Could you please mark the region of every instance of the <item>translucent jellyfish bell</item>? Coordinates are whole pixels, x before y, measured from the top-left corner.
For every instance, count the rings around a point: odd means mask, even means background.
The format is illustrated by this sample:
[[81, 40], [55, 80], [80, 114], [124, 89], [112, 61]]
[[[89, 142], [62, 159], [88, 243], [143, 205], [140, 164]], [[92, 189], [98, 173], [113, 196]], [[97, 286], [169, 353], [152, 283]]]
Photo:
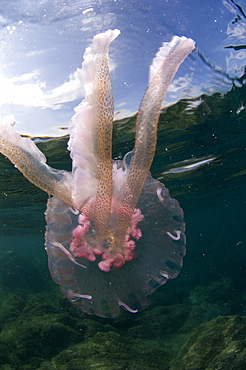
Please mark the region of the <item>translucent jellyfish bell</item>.
[[112, 161], [112, 135], [114, 106], [108, 64], [108, 46], [119, 34], [119, 30], [110, 30], [95, 36], [91, 47], [86, 49], [82, 68], [79, 72], [85, 91], [85, 98], [77, 108], [69, 128], [70, 139], [68, 145], [72, 161], [72, 173], [56, 170], [46, 165], [44, 156], [31, 140], [21, 138], [9, 122], [3, 121], [0, 126], [0, 149], [31, 182], [53, 196], [48, 201], [45, 215], [47, 223], [45, 239], [51, 275], [54, 281], [60, 285], [61, 292], [73, 303], [89, 314], [94, 314], [104, 317], [117, 317], [122, 307], [133, 314], [148, 306], [147, 296], [169, 279], [175, 278], [179, 274], [185, 252], [185, 225], [183, 219], [183, 212], [178, 202], [170, 197], [169, 192], [162, 183], [152, 178], [149, 170], [155, 154], [158, 122], [162, 102], [168, 87], [181, 63], [194, 48], [193, 40], [183, 37], [174, 36], [171, 42], [163, 44], [153, 61], [150, 70], [149, 84], [142, 100], [137, 117], [134, 151], [126, 154], [122, 161]]

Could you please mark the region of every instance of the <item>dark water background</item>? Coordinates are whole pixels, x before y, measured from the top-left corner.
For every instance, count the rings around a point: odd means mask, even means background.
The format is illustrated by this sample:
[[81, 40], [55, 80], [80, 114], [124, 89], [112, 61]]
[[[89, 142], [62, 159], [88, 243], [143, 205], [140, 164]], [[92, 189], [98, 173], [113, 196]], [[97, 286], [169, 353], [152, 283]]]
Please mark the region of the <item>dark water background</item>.
[[[45, 213], [47, 195], [28, 182], [4, 157], [0, 156], [0, 231], [1, 235], [0, 258], [0, 369], [210, 369], [244, 369], [246, 359], [245, 340], [246, 335], [245, 202], [245, 156], [246, 86], [241, 86], [223, 95], [203, 96], [203, 101], [194, 111], [186, 110], [190, 102], [182, 101], [162, 112], [159, 128], [157, 151], [151, 170], [153, 177], [160, 179], [170, 191], [171, 195], [179, 201], [184, 210], [187, 227], [187, 253], [180, 275], [160, 288], [149, 298], [150, 304], [147, 309], [136, 315], [125, 312], [117, 319], [103, 319], [85, 315], [67, 302], [49, 276], [46, 254], [44, 249]], [[44, 152], [50, 165], [56, 168], [70, 170], [71, 162], [66, 148], [67, 138], [37, 141], [37, 145]], [[132, 149], [134, 141], [134, 119], [114, 123], [114, 158], [119, 158]], [[207, 163], [196, 167], [184, 167], [210, 158]]]

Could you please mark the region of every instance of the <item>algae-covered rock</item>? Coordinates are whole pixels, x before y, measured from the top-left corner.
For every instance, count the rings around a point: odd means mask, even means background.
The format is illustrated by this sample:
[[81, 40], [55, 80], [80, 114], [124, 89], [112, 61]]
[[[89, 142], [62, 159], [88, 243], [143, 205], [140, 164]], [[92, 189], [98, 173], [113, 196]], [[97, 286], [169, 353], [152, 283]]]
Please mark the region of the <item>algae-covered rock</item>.
[[212, 370], [216, 369], [231, 370], [241, 370], [245, 369], [246, 359], [246, 317], [238, 316], [220, 316], [210, 321], [202, 324], [193, 331], [189, 336], [186, 342], [183, 346], [179, 354], [172, 363], [170, 370], [178, 370], [182, 369], [191, 370]]
[[112, 331], [112, 332], [105, 333], [99, 332], [95, 336], [73, 346], [68, 349], [63, 351], [49, 362], [44, 362], [38, 370], [51, 370], [55, 369], [64, 370], [87, 370], [91, 369], [104, 370], [123, 370], [127, 369], [138, 370], [147, 370], [151, 369], [156, 370], [162, 369], [163, 370], [167, 369], [165, 360], [166, 355], [161, 346], [155, 344], [150, 341], [145, 342], [136, 340], [133, 341], [129, 338], [127, 338], [120, 334]]
[[[160, 370], [204, 370], [230, 370], [244, 370], [246, 361], [245, 345], [246, 341], [246, 316], [229, 316], [233, 311], [229, 294], [231, 286], [230, 280], [216, 281], [207, 286], [196, 287], [185, 299], [181, 298], [177, 304], [167, 304], [165, 297], [161, 300], [163, 306], [150, 305], [149, 309], [135, 315], [124, 312], [116, 319], [104, 319], [83, 314], [80, 310], [69, 304], [65, 299], [41, 294], [29, 295], [24, 292], [12, 293], [1, 289], [0, 314], [1, 321], [0, 346], [0, 369], [7, 370], [31, 370], [35, 369], [84, 370], [96, 369], [105, 370]], [[215, 318], [218, 314], [222, 316]]]
[[171, 306], [163, 306], [155, 307], [144, 312], [138, 317], [136, 319], [133, 327], [128, 330], [128, 334], [133, 338], [135, 337], [144, 339], [159, 338], [165, 338], [165, 336], [169, 336], [179, 331], [184, 324], [187, 318], [189, 313], [188, 308], [184, 305], [175, 305]]
[[191, 332], [202, 323], [207, 322], [219, 316], [228, 316], [232, 314], [239, 312], [237, 310], [235, 313], [235, 301], [236, 297], [234, 292], [234, 299], [232, 300], [230, 295], [232, 291], [231, 279], [226, 277], [222, 279], [217, 280], [205, 286], [198, 286], [190, 292], [189, 296], [184, 300], [183, 305], [185, 302], [189, 311], [189, 315], [186, 319], [183, 326], [182, 331], [184, 333], [189, 333]]
[[[37, 368], [43, 361], [53, 357], [72, 343], [76, 343], [83, 338], [85, 329], [79, 320], [70, 317], [65, 313], [61, 311], [56, 307], [41, 300], [35, 297], [26, 301], [22, 300], [18, 310], [17, 304], [11, 304], [11, 299], [9, 304], [12, 314], [8, 317], [0, 334], [0, 366], [5, 366], [9, 364], [13, 368], [24, 369], [32, 369]], [[12, 297], [17, 299], [16, 295]], [[19, 298], [16, 303], [20, 302]]]

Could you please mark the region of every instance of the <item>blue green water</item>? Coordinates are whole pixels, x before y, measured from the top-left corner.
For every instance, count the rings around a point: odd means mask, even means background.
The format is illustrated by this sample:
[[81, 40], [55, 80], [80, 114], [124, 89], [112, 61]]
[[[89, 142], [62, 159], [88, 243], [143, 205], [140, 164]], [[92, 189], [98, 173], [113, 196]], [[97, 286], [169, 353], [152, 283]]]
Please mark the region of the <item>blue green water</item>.
[[[1, 237], [0, 254], [0, 369], [207, 369], [244, 369], [246, 354], [244, 339], [246, 334], [245, 213], [245, 157], [246, 87], [233, 89], [224, 95], [203, 96], [203, 102], [193, 112], [186, 110], [188, 103], [183, 101], [171, 107], [161, 115], [156, 156], [151, 169], [153, 177], [160, 179], [170, 191], [172, 197], [177, 198], [184, 210], [187, 229], [187, 254], [184, 259], [184, 265], [179, 276], [157, 290], [149, 299], [150, 306], [141, 313], [135, 314], [124, 312], [117, 319], [103, 319], [83, 314], [79, 309], [72, 307], [60, 293], [58, 287], [50, 278], [44, 246], [45, 221], [44, 216], [47, 195], [32, 185], [2, 155], [0, 159], [0, 233]], [[66, 149], [67, 138], [37, 142], [37, 146], [44, 152], [50, 165], [57, 168], [69, 170], [71, 166], [69, 155]], [[134, 119], [124, 122], [116, 122], [114, 129], [114, 158], [120, 158], [133, 147], [134, 133]]]

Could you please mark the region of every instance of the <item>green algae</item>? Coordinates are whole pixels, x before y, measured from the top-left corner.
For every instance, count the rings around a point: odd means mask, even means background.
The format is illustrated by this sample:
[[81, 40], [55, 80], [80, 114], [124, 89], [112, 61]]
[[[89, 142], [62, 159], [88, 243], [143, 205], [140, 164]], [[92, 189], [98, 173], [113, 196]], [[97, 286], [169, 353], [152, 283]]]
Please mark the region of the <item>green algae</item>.
[[240, 316], [220, 316], [210, 321], [203, 323], [190, 333], [187, 340], [176, 359], [172, 363], [170, 370], [177, 370], [181, 369], [194, 370], [198, 369], [201, 370], [212, 370], [216, 369], [231, 370], [239, 370], [245, 368], [246, 360], [246, 317]]
[[[34, 297], [26, 300], [20, 296], [17, 299], [15, 294], [15, 299], [10, 300], [9, 304], [2, 304], [1, 309], [3, 318], [5, 311], [5, 324], [0, 334], [0, 365], [9, 364], [14, 368], [24, 368], [29, 369], [38, 367], [44, 359], [50, 359], [69, 345], [69, 344], [77, 342], [83, 338], [83, 325], [75, 319], [69, 317], [58, 309], [58, 308], [47, 303], [40, 298]], [[21, 302], [20, 306], [17, 302]]]
[[162, 363], [161, 368], [165, 369], [164, 361], [165, 355], [165, 351], [156, 346], [153, 345], [153, 341], [149, 341], [143, 346], [141, 341], [134, 341], [120, 334], [113, 331], [114, 332], [102, 333], [97, 333], [94, 337], [67, 349], [51, 360], [51, 362], [42, 364], [39, 370], [52, 369], [59, 369], [63, 370], [78, 369], [118, 370], [129, 369], [141, 369], [145, 370], [152, 369], [160, 369], [160, 364]]
[[[68, 304], [65, 298], [59, 298], [50, 303], [44, 293], [36, 294], [12, 293], [1, 290], [0, 315], [2, 327], [0, 335], [0, 370], [18, 369], [31, 370], [35, 369], [84, 370], [91, 369], [110, 370], [139, 369], [143, 370], [154, 369], [172, 370], [189, 369], [209, 369], [242, 369], [246, 359], [245, 345], [246, 329], [246, 317], [237, 315], [229, 315], [236, 307], [228, 304], [231, 287], [231, 279], [225, 278], [206, 286], [197, 287], [191, 291], [187, 298], [183, 297], [176, 304], [163, 296], [163, 305], [150, 305], [149, 309], [135, 315], [124, 312], [116, 319], [104, 319], [86, 315], [76, 308]], [[158, 296], [161, 300], [162, 290]], [[230, 367], [232, 362], [234, 367]]]

